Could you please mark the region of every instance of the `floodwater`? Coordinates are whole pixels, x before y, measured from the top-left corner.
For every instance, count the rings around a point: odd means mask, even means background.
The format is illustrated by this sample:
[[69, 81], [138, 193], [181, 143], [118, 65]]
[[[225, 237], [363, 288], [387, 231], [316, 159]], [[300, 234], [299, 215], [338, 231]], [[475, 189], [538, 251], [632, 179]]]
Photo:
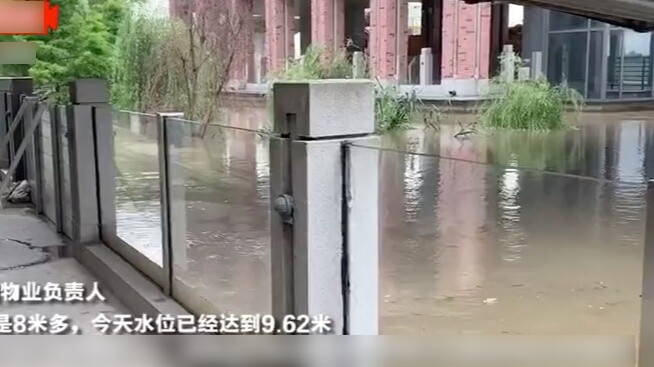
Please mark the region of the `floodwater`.
[[[579, 130], [554, 133], [477, 133], [465, 139], [453, 137], [460, 129], [460, 124], [443, 125], [439, 131], [412, 130], [384, 137], [380, 163], [380, 325], [384, 334], [600, 334], [637, 335], [640, 321], [646, 178], [654, 176], [654, 115], [648, 113], [588, 114]], [[169, 125], [174, 291], [181, 302], [201, 312], [270, 313], [269, 189], [268, 138], [257, 133], [211, 127], [201, 139], [194, 124], [174, 120]], [[146, 118], [123, 118], [116, 126], [117, 198], [117, 235], [161, 265], [161, 230], [156, 132]], [[258, 129], [267, 118], [263, 108], [230, 109], [227, 123], [241, 128]], [[351, 149], [372, 149], [356, 146]]]

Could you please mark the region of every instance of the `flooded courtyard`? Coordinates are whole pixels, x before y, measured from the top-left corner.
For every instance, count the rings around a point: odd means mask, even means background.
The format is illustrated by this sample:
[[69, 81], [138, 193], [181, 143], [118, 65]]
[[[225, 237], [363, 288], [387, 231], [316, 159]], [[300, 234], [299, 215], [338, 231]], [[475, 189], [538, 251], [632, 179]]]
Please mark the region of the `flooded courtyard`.
[[[383, 334], [592, 334], [637, 335], [640, 319], [646, 180], [654, 175], [654, 115], [646, 113], [588, 114], [579, 129], [552, 133], [478, 133], [463, 139], [453, 137], [461, 128], [456, 124], [445, 124], [438, 130], [414, 130], [386, 135], [381, 148], [352, 145], [351, 149], [380, 149], [380, 325]], [[272, 137], [251, 131], [210, 127], [201, 139], [193, 122], [169, 121], [169, 138], [174, 292], [184, 304], [202, 312], [269, 313], [271, 296], [270, 261], [268, 143]], [[148, 116], [131, 116], [120, 113], [115, 118], [115, 139], [117, 174], [117, 235], [161, 267], [162, 259], [158, 150], [155, 120]], [[228, 123], [237, 128], [255, 130], [265, 125], [265, 109], [244, 108], [229, 110]]]

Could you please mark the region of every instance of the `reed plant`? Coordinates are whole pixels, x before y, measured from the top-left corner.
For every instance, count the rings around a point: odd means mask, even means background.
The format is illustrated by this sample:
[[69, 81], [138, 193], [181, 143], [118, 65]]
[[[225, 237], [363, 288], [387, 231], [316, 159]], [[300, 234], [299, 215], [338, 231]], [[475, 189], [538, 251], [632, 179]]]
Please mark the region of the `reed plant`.
[[376, 127], [378, 132], [382, 133], [391, 131], [404, 130], [410, 128], [418, 114], [418, 107], [419, 101], [415, 91], [401, 93], [398, 88], [392, 85], [387, 85], [377, 82], [375, 90], [375, 107]]
[[[558, 85], [553, 85], [544, 78], [540, 78], [529, 80], [508, 80], [503, 74], [491, 79], [488, 100], [482, 107], [479, 119], [483, 127], [492, 128], [540, 131], [565, 129], [574, 125], [567, 117], [566, 110], [570, 107], [576, 117], [575, 122], [578, 122], [584, 102], [583, 98], [579, 92], [565, 83]], [[502, 60], [503, 63], [512, 62], [516, 65], [515, 70], [524, 63], [518, 56], [508, 60]]]

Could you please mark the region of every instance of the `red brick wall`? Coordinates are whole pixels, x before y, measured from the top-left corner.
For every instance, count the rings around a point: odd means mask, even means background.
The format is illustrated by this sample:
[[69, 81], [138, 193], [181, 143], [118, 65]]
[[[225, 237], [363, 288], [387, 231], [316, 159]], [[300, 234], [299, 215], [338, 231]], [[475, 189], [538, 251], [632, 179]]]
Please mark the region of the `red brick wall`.
[[487, 78], [489, 72], [490, 50], [491, 5], [484, 3], [475, 5], [456, 0], [443, 0], [443, 37], [442, 60], [442, 74], [443, 78], [467, 79], [476, 77]]

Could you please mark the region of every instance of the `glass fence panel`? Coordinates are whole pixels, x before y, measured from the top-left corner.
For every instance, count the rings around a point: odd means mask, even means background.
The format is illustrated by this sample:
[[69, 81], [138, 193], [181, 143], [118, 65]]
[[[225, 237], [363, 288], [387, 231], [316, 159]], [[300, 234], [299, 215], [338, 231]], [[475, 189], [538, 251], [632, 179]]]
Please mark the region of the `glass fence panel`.
[[246, 314], [269, 313], [271, 302], [269, 204], [269, 184], [268, 143], [270, 138], [255, 131], [211, 125], [204, 125], [189, 121], [173, 119], [167, 121], [168, 164], [170, 199], [171, 236], [173, 265], [173, 294], [178, 301], [196, 312], [202, 312]]
[[[619, 164], [607, 170], [624, 172], [621, 182], [475, 163], [479, 152], [455, 139], [442, 138], [440, 150], [448, 153], [449, 159], [389, 150], [380, 152], [380, 325], [383, 334], [509, 334], [638, 335], [640, 320], [646, 184], [643, 169], [636, 164]], [[354, 145], [351, 149], [374, 149]]]
[[157, 137], [157, 119], [155, 115], [119, 111], [114, 113], [114, 144], [116, 171], [116, 235], [125, 243], [137, 251], [159, 267], [163, 265], [163, 256], [161, 234], [161, 194], [159, 178], [160, 174]]

